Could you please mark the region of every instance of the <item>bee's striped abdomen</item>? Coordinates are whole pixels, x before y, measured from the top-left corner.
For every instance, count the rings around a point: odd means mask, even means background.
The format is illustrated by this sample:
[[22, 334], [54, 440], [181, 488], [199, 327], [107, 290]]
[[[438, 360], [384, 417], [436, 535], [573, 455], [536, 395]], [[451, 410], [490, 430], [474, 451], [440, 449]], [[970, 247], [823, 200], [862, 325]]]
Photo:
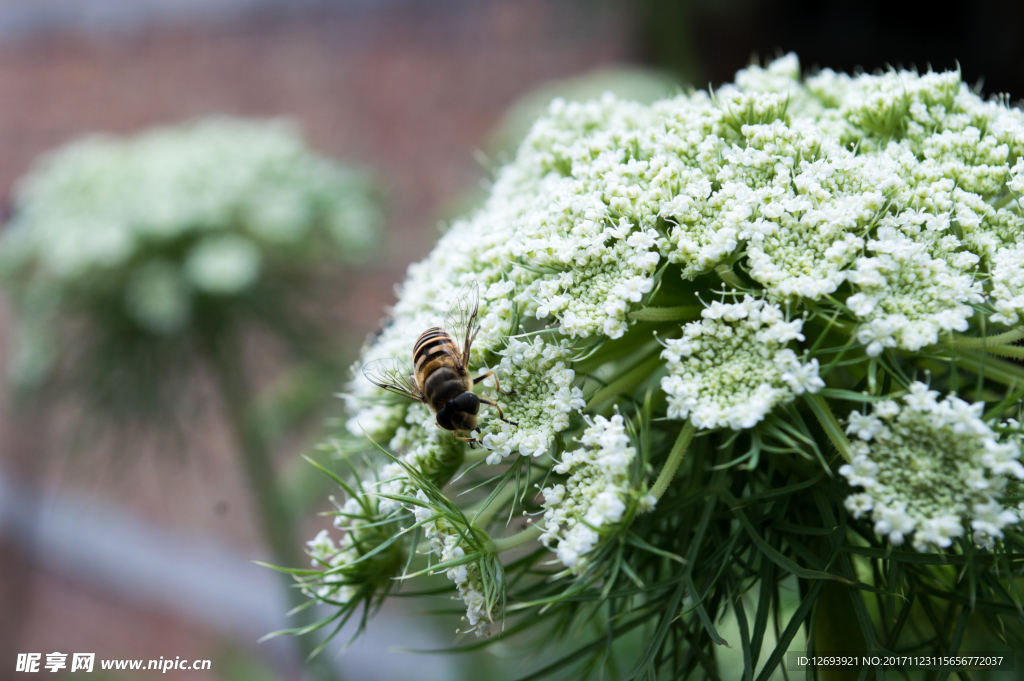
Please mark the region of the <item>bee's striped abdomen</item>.
[[435, 327], [429, 329], [420, 335], [414, 346], [413, 358], [417, 374], [429, 374], [429, 367], [440, 360], [443, 364], [437, 365], [450, 365], [450, 359], [458, 357], [459, 353], [448, 333], [441, 329]]
[[449, 334], [442, 329], [434, 327], [422, 333], [414, 345], [413, 359], [415, 366], [415, 377], [426, 400], [436, 411], [449, 400], [467, 390], [468, 374], [460, 364], [460, 352]]

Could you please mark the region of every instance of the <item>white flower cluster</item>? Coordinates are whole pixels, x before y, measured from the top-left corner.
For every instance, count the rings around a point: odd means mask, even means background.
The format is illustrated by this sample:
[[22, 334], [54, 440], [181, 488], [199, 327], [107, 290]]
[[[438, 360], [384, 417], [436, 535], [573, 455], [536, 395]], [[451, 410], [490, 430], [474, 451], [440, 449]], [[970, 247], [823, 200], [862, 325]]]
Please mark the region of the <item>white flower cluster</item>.
[[[625, 429], [623, 417], [617, 414], [608, 419], [598, 415], [580, 438], [581, 448], [562, 453], [560, 462], [553, 467], [554, 473], [569, 474], [567, 481], [543, 489], [544, 529], [541, 539], [547, 547], [557, 540], [557, 557], [569, 570], [582, 567], [585, 556], [597, 545], [601, 533], [621, 520], [635, 491], [630, 479], [630, 467], [637, 453]], [[649, 495], [638, 501], [643, 509], [653, 508], [655, 500]]]
[[14, 216], [3, 243], [3, 268], [9, 272], [23, 273], [28, 285], [67, 298], [115, 295], [131, 318], [144, 329], [160, 334], [175, 332], [188, 323], [194, 295], [228, 296], [246, 291], [276, 264], [320, 258], [326, 253], [342, 259], [356, 259], [375, 238], [379, 215], [365, 178], [312, 152], [292, 126], [282, 122], [258, 122], [219, 118], [149, 131], [128, 140], [96, 135], [80, 140], [43, 158], [17, 188]]
[[[975, 313], [968, 303], [983, 303], [982, 285], [969, 274], [958, 273], [960, 269], [952, 269], [946, 259], [932, 257], [926, 244], [914, 240], [888, 224], [878, 228], [878, 238], [867, 241], [867, 250], [874, 256], [858, 258], [855, 269], [848, 272], [848, 280], [860, 290], [846, 300], [846, 304], [863, 322], [855, 335], [871, 356], [877, 355], [886, 347], [899, 347], [914, 351], [938, 341], [940, 332], [965, 331], [968, 327], [968, 319]], [[976, 264], [979, 258], [969, 252], [952, 258], [957, 264], [965, 266]]]
[[[489, 609], [477, 562], [472, 561], [446, 569], [446, 576], [456, 584], [459, 594], [467, 609], [465, 618], [470, 627], [466, 632], [475, 632], [478, 637], [490, 636], [501, 625], [495, 622], [495, 613]], [[411, 506], [417, 522], [423, 522], [422, 528], [431, 545], [431, 549], [440, 563], [459, 560], [468, 554], [463, 545], [465, 541], [464, 533], [472, 530], [457, 527], [443, 517], [432, 518], [436, 513], [428, 506]], [[422, 491], [418, 491], [417, 496], [423, 503], [428, 501]]]
[[1020, 320], [1020, 314], [1024, 309], [1024, 269], [1021, 265], [1024, 260], [1024, 244], [1019, 243], [1009, 247], [1001, 248], [993, 253], [991, 260], [992, 297], [996, 311], [990, 318], [993, 322], [1015, 326]]
[[779, 306], [746, 295], [742, 302], [731, 304], [715, 302], [702, 311], [702, 320], [687, 324], [683, 329], [683, 338], [666, 340], [662, 357], [666, 360], [669, 373], [661, 381], [662, 388], [668, 395], [668, 417], [676, 419], [690, 418], [696, 427], [706, 429], [727, 427], [737, 430], [752, 427], [759, 422], [777, 405], [789, 402], [805, 392], [815, 393], [824, 386], [816, 359], [803, 364], [792, 349], [785, 347], [793, 340], [803, 340], [801, 319], [787, 321]]
[[[340, 546], [336, 546], [328, 530], [324, 529], [319, 532], [314, 539], [306, 542], [313, 567], [323, 570], [325, 574], [320, 577], [315, 585], [307, 587], [319, 598], [331, 599], [340, 603], [348, 603], [358, 592], [357, 586], [351, 583], [350, 576], [345, 573], [344, 568], [358, 559], [360, 554], [356, 546], [360, 522], [343, 522], [339, 515], [335, 520], [335, 527], [344, 531], [340, 542]], [[355, 501], [350, 499], [342, 509], [343, 512], [361, 513], [361, 509]]]
[[753, 67], [737, 75], [737, 86], [725, 86], [713, 100], [700, 94], [655, 105], [661, 146], [671, 145], [680, 164], [677, 194], [660, 209], [671, 227], [660, 248], [691, 277], [745, 252], [751, 277], [764, 287], [769, 299], [820, 299], [849, 281], [854, 291], [847, 304], [862, 323], [856, 336], [873, 356], [887, 346], [915, 350], [937, 341], [939, 333], [965, 329], [974, 304], [987, 303], [996, 313], [992, 321], [1015, 324], [1024, 304], [1020, 289], [1024, 252], [1017, 247], [1024, 224], [1019, 207], [1001, 199], [1020, 184], [1021, 163], [1009, 167], [1024, 151], [1024, 117], [1019, 110], [983, 100], [962, 84], [958, 73], [920, 75], [908, 72], [850, 77], [827, 70], [800, 83], [797, 59], [791, 55], [763, 69]]
[[583, 104], [554, 101], [547, 117], [536, 122], [516, 161], [533, 163], [544, 173], [539, 196], [544, 203], [521, 219], [513, 254], [535, 267], [549, 269], [556, 274], [537, 278], [516, 298], [524, 302], [524, 310], [540, 319], [555, 317], [563, 333], [573, 338], [602, 334], [618, 339], [628, 327], [625, 314], [653, 288], [653, 276], [661, 258], [658, 250], [657, 211], [651, 212], [647, 186], [651, 172], [646, 150], [637, 157], [637, 145], [646, 142], [647, 128], [652, 122], [649, 108], [606, 96], [600, 100]]
[[877, 533], [887, 537], [893, 545], [902, 545], [909, 537], [914, 548], [922, 552], [932, 547], [945, 548], [970, 529], [975, 545], [991, 549], [1003, 535], [1003, 528], [1020, 520], [1015, 509], [1006, 508], [998, 501], [1010, 479], [1024, 479], [1018, 442], [1001, 437], [980, 417], [985, 403], [970, 404], [950, 394], [940, 401], [937, 392], [916, 381], [900, 403], [888, 399], [875, 404], [872, 414], [850, 413], [846, 432], [855, 436], [854, 461], [839, 468], [850, 484], [865, 489], [846, 498], [845, 507], [857, 518], [870, 513]]

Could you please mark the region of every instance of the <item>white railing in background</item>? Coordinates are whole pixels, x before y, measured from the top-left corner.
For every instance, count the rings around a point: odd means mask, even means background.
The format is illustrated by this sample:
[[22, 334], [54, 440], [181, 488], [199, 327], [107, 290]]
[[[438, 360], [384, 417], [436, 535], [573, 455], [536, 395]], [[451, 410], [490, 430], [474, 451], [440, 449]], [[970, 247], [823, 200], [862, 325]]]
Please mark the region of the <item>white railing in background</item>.
[[[118, 508], [62, 490], [59, 497], [43, 496], [18, 488], [0, 473], [0, 540], [9, 548], [29, 547], [37, 566], [95, 591], [107, 592], [120, 603], [130, 603], [133, 607], [166, 612], [245, 645], [254, 645], [259, 636], [284, 627], [286, 606], [275, 573], [251, 562], [267, 555], [247, 555], [228, 547], [216, 538], [164, 527], [140, 519]], [[393, 648], [437, 649], [452, 643], [455, 632], [428, 632], [421, 617], [407, 622], [407, 614], [392, 601], [378, 614], [362, 637], [340, 657], [335, 658], [345, 678], [369, 681], [400, 679], [414, 670], [417, 681], [447, 681], [459, 677], [456, 658], [390, 653]], [[284, 668], [291, 664], [285, 657], [295, 649], [272, 640], [259, 645]], [[349, 639], [344, 630], [337, 638], [339, 645]]]

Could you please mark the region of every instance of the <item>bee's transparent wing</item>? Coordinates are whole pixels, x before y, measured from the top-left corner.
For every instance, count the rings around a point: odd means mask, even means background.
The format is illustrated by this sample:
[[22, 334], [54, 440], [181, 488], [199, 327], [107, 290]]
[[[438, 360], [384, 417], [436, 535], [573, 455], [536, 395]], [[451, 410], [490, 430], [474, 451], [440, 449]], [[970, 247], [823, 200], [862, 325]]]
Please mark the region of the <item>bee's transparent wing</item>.
[[388, 391], [405, 396], [420, 402], [424, 401], [422, 393], [416, 382], [412, 369], [406, 361], [396, 358], [386, 358], [370, 361], [362, 367], [362, 372], [367, 379], [379, 387]]
[[476, 323], [479, 304], [479, 287], [475, 280], [462, 287], [445, 318], [445, 331], [450, 335], [456, 348], [458, 348], [462, 356], [455, 358], [460, 361], [463, 368], [468, 368], [470, 350], [476, 331]]

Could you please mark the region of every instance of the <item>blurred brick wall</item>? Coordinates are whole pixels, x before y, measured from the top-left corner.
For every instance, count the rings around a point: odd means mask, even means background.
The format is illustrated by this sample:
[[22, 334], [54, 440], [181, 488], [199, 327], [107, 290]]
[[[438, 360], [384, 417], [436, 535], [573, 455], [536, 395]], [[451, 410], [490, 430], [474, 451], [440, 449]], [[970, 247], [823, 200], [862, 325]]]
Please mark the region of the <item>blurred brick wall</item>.
[[[110, 31], [61, 28], [0, 38], [0, 194], [5, 195], [38, 154], [93, 130], [123, 133], [203, 115], [287, 116], [300, 122], [314, 146], [328, 154], [365, 165], [379, 176], [388, 197], [389, 220], [385, 258], [337, 296], [355, 338], [373, 329], [408, 263], [424, 256], [435, 239], [437, 215], [477, 185], [484, 173], [473, 156], [509, 104], [542, 82], [631, 59], [631, 18], [616, 5], [601, 2], [526, 0], [425, 0], [416, 2], [343, 3], [331, 11], [315, 5], [287, 11], [264, 7], [227, 20], [170, 23]], [[53, 453], [53, 416], [12, 415], [9, 405], [0, 402], [0, 467], [19, 480], [35, 478], [50, 496], [71, 488], [126, 508], [157, 523], [217, 536], [253, 556], [261, 545], [242, 476], [235, 465], [230, 439], [214, 411], [194, 423], [192, 453], [153, 451], [119, 460], [93, 456], [76, 465]], [[11, 650], [60, 650], [114, 636], [127, 642], [118, 648], [137, 657], [181, 654], [209, 658], [212, 644], [187, 622], [144, 610], [66, 578], [43, 573], [33, 577], [30, 588], [10, 578], [0, 596], [0, 636]], [[6, 575], [31, 574], [31, 566], [8, 555], [0, 569]], [[0, 310], [0, 330], [7, 329], [8, 312]], [[87, 634], [91, 622], [105, 632]]]

